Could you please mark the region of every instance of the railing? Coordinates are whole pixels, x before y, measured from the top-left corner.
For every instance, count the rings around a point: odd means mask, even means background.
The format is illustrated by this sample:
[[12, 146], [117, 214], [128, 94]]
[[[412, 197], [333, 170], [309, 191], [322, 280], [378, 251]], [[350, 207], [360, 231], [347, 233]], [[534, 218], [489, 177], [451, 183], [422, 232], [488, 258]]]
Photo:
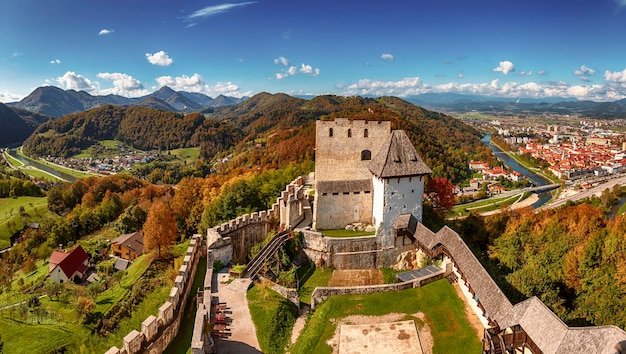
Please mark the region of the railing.
[[249, 262], [241, 274], [241, 278], [245, 278], [254, 279], [257, 275], [261, 268], [264, 262], [271, 256], [277, 252], [280, 248], [291, 236], [291, 230], [286, 230], [281, 232], [271, 239], [268, 244], [264, 246], [254, 259]]

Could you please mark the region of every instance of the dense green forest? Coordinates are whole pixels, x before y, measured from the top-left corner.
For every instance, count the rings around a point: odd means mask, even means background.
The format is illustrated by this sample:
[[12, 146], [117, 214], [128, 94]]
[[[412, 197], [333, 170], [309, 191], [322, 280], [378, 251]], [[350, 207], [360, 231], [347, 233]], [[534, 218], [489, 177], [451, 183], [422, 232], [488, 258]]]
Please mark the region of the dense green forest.
[[48, 122], [40, 126], [24, 143], [24, 151], [28, 154], [36, 156], [52, 156], [69, 157], [101, 140], [115, 139], [142, 150], [163, 149], [161, 150], [200, 146], [208, 153], [215, 152], [215, 146], [226, 149], [241, 139], [242, 135], [237, 129], [227, 123], [214, 121], [196, 113], [186, 115], [143, 107], [123, 107], [107, 105], [87, 111], [68, 115]]
[[600, 325], [614, 324], [626, 329], [626, 256], [626, 216], [622, 215], [612, 219], [607, 219], [604, 208], [586, 202], [537, 213], [532, 209], [519, 210], [485, 218], [472, 215], [456, 226], [463, 238], [473, 247], [475, 252], [511, 301], [516, 303], [536, 295], [562, 319], [571, 326]]

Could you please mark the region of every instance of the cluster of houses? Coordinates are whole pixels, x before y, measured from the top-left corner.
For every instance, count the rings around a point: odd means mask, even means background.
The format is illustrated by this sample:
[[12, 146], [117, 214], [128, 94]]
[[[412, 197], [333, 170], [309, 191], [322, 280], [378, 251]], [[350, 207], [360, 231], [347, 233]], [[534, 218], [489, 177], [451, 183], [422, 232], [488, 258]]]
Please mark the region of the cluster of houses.
[[524, 147], [520, 147], [520, 153], [529, 153], [535, 158], [544, 160], [550, 164], [549, 170], [558, 178], [573, 179], [590, 176], [601, 176], [618, 173], [623, 171], [626, 164], [626, 154], [624, 151], [625, 146], [618, 146], [612, 143], [611, 139], [599, 138], [591, 138], [586, 140], [584, 144], [579, 144], [575, 142], [563, 142], [556, 144], [541, 144], [529, 142]]
[[493, 182], [503, 178], [515, 182], [523, 181], [524, 177], [520, 172], [514, 171], [506, 171], [503, 167], [497, 166], [492, 168], [489, 163], [478, 161], [469, 161], [469, 169], [474, 172], [482, 174], [482, 178], [471, 178], [469, 187], [463, 189], [463, 193], [470, 193], [475, 192], [481, 189], [484, 184], [488, 185], [489, 191], [493, 193], [500, 193], [506, 190], [502, 187]]
[[113, 173], [129, 169], [136, 164], [144, 163], [148, 163], [152, 161], [157, 157], [153, 154], [148, 152], [135, 152], [132, 154], [121, 156], [116, 156], [112, 158], [75, 158], [75, 157], [66, 159], [61, 157], [46, 156], [45, 160], [62, 166], [79, 170], [104, 174]]
[[[80, 245], [70, 251], [66, 250], [55, 250], [51, 255], [49, 261], [49, 271], [48, 275], [51, 281], [55, 283], [64, 283], [70, 281], [79, 284], [86, 284], [98, 280], [93, 268], [91, 258]], [[143, 254], [144, 247], [143, 242], [143, 235], [140, 231], [122, 235], [112, 241], [111, 248], [111, 257], [115, 258], [114, 268], [119, 271], [127, 269], [134, 259]]]

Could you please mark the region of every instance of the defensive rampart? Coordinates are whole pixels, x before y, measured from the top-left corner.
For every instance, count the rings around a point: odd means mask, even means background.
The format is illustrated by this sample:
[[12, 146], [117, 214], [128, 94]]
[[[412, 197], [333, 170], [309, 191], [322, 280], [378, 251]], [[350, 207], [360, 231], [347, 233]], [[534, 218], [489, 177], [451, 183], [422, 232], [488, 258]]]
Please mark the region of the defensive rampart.
[[274, 226], [279, 226], [282, 230], [294, 227], [304, 219], [303, 202], [304, 197], [303, 188], [304, 177], [299, 177], [288, 185], [269, 210], [243, 215], [228, 222], [207, 230], [207, 243], [212, 251], [215, 259], [225, 265], [231, 262], [242, 264], [246, 263], [249, 251], [255, 244], [263, 240]]
[[158, 316], [150, 315], [147, 319], [142, 322], [141, 331], [133, 330], [124, 337], [123, 342], [123, 346], [120, 350], [115, 346], [109, 349], [105, 354], [111, 354], [162, 353], [167, 347], [178, 333], [183, 313], [196, 271], [198, 262], [203, 252], [204, 247], [201, 235], [194, 235], [191, 240], [174, 285], [170, 292], [169, 299], [159, 309]]

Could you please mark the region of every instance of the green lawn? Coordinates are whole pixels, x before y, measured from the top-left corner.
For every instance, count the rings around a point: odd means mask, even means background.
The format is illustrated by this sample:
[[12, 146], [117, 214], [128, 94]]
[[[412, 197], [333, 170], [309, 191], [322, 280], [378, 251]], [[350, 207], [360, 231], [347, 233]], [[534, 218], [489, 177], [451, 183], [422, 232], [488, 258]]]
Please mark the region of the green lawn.
[[9, 162], [9, 163], [15, 167], [19, 168], [25, 165], [20, 161], [11, 156], [8, 152], [8, 150], [4, 150], [4, 155]]
[[[10, 236], [15, 232], [22, 229], [24, 225], [24, 221], [31, 222], [38, 222], [47, 211], [47, 197], [18, 197], [16, 198], [0, 198], [0, 249], [5, 248], [10, 246]], [[20, 206], [23, 206], [28, 217], [26, 219], [18, 213]]]
[[298, 291], [301, 303], [308, 305], [310, 305], [312, 293], [316, 287], [323, 287], [327, 286], [332, 275], [332, 268], [323, 268], [317, 267], [313, 268], [305, 267], [301, 267], [298, 272], [298, 276], [300, 280], [300, 288]]
[[169, 151], [171, 154], [176, 156], [181, 159], [187, 161], [185, 162], [190, 163], [198, 159], [200, 155], [200, 147], [193, 147], [191, 148], [184, 148], [174, 149]]
[[284, 353], [291, 337], [291, 333], [296, 319], [298, 310], [296, 306], [279, 294], [274, 291], [267, 285], [261, 285], [255, 284], [247, 293], [248, 304], [256, 330], [257, 336], [262, 352], [267, 354]]
[[[294, 345], [290, 349], [290, 353], [332, 353], [332, 348], [325, 343], [334, 335], [338, 320], [349, 315], [357, 315], [378, 316], [393, 313], [403, 313], [407, 315], [405, 319], [414, 319], [410, 315], [420, 312], [424, 314], [434, 340], [433, 353], [480, 353], [482, 349], [481, 342], [466, 317], [463, 302], [457, 295], [452, 285], [443, 279], [419, 288], [409, 289], [395, 292], [379, 293], [367, 295], [348, 295], [331, 297], [317, 307], [308, 320], [303, 331]], [[416, 322], [420, 326], [418, 318]]]
[[327, 237], [335, 237], [339, 238], [344, 237], [354, 237], [367, 236], [371, 236], [375, 235], [375, 232], [358, 231], [352, 230], [339, 229], [335, 230], [320, 230], [318, 231]]
[[531, 193], [521, 193], [510, 196], [501, 198], [493, 198], [482, 200], [476, 202], [455, 206], [451, 211], [447, 217], [465, 216], [469, 215], [471, 211], [484, 212], [490, 211], [498, 209], [503, 206], [507, 206], [527, 198]]

